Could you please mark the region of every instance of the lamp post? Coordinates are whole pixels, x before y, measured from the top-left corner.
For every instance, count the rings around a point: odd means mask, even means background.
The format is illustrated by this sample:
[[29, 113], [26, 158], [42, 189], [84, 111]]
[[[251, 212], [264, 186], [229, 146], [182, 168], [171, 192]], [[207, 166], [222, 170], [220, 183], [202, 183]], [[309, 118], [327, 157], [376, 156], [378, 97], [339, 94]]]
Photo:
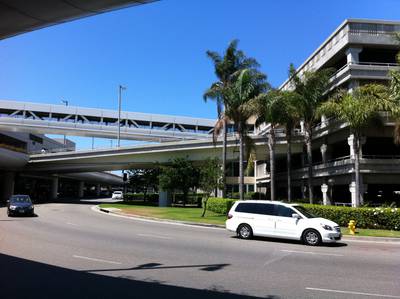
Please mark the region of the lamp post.
[[117, 146], [119, 149], [120, 145], [120, 139], [121, 117], [121, 102], [122, 98], [121, 93], [122, 95], [122, 90], [126, 90], [126, 87], [119, 85], [119, 90], [118, 95], [119, 93], [118, 100], [118, 139]]
[[[62, 103], [66, 105], [64, 106], [68, 106], [69, 102], [68, 100], [61, 100]], [[64, 138], [63, 142], [64, 144], [64, 148], [66, 148], [66, 134], [64, 134]]]
[[[120, 139], [121, 121], [121, 110], [122, 92], [124, 90], [126, 90], [126, 87], [119, 85], [118, 92], [118, 136], [117, 147], [120, 148]], [[122, 170], [123, 182], [123, 197], [125, 197], [126, 189], [126, 178], [124, 170]]]

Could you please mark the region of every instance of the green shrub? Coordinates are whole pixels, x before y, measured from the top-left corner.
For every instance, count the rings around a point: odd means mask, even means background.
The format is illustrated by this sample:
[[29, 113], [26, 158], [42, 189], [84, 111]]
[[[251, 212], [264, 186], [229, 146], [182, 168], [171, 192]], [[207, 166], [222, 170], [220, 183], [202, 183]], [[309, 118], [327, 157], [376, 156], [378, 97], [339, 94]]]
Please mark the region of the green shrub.
[[[246, 192], [248, 193], [244, 193], [244, 198], [245, 200], [252, 199], [265, 199], [265, 195], [264, 193], [256, 192]], [[229, 198], [235, 199], [239, 199], [240, 197], [240, 196], [239, 192], [234, 192], [230, 194], [228, 194]]]
[[266, 194], [261, 192], [252, 192], [250, 193], [251, 199], [253, 199], [258, 200], [256, 199], [265, 200], [266, 198]]
[[349, 207], [327, 206], [303, 204], [308, 210], [316, 216], [329, 219], [337, 223], [341, 226], [347, 226], [350, 220], [356, 220], [356, 227], [374, 229], [381, 229], [400, 230], [400, 209], [396, 208], [355, 208]]
[[[144, 200], [144, 194], [142, 193], [126, 193], [124, 196], [124, 201], [131, 201], [140, 200]], [[148, 193], [150, 194], [146, 194], [146, 201], [151, 202], [157, 202], [159, 198], [159, 194], [157, 193]]]
[[214, 197], [210, 197], [208, 200], [207, 205], [207, 210], [210, 211], [220, 214], [222, 214], [226, 215], [236, 200], [237, 199], [218, 198]]
[[[204, 196], [204, 194], [202, 193], [197, 193], [193, 194], [191, 193], [187, 195], [186, 205], [187, 204], [195, 204], [199, 207], [201, 207], [202, 199]], [[175, 195], [175, 203], [182, 203], [183, 201], [183, 194], [179, 193], [178, 193], [176, 194]]]

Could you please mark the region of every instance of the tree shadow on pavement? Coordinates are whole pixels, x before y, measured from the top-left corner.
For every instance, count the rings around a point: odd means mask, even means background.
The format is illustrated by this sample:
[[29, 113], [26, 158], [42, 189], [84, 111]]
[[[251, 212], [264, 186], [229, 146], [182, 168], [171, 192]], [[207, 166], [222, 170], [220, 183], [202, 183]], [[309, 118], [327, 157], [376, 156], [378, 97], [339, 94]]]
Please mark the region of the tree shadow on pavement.
[[112, 272], [116, 271], [147, 270], [168, 269], [193, 268], [199, 268], [199, 270], [203, 271], [207, 271], [211, 272], [221, 270], [226, 267], [230, 265], [231, 264], [215, 264], [193, 265], [182, 265], [168, 266], [158, 263], [146, 263], [148, 264], [143, 264], [135, 267], [125, 268], [115, 269], [85, 270], [85, 272], [108, 272], [108, 271]]
[[[3, 254], [0, 254], [0, 272], [1, 292], [1, 299], [38, 298], [48, 299], [47, 298], [67, 299], [74, 298], [136, 298], [169, 298], [220, 299], [227, 298], [234, 299], [257, 298], [245, 295], [233, 294], [226, 291], [208, 290], [204, 290], [166, 285], [156, 281], [141, 281], [125, 278], [117, 278], [73, 270], [28, 260]], [[266, 298], [280, 298], [275, 296], [267, 296]]]
[[[298, 245], [305, 246], [303, 242], [296, 240], [278, 238], [264, 237], [254, 236], [251, 240], [255, 241], [268, 242], [279, 243], [294, 244]], [[344, 247], [348, 245], [346, 244], [347, 243], [337, 242], [335, 243], [323, 243], [318, 247]], [[231, 238], [237, 239], [241, 239], [240, 238], [236, 236], [232, 236]], [[248, 240], [244, 240], [242, 241], [246, 241]]]

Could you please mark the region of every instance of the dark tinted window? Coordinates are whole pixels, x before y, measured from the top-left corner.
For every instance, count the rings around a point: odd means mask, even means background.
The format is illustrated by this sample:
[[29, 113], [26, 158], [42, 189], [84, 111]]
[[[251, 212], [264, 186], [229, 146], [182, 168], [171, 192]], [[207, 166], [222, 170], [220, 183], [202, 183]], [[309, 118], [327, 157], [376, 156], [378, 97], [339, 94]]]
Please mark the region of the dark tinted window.
[[15, 203], [30, 203], [31, 201], [29, 196], [25, 195], [15, 195], [17, 196], [13, 196], [10, 198], [10, 202]]
[[276, 216], [287, 217], [292, 217], [292, 214], [296, 212], [290, 208], [280, 205], [275, 205], [275, 214]]
[[236, 212], [249, 213], [259, 214], [268, 215], [273, 215], [274, 210], [273, 205], [269, 204], [253, 203], [239, 203], [235, 210]]

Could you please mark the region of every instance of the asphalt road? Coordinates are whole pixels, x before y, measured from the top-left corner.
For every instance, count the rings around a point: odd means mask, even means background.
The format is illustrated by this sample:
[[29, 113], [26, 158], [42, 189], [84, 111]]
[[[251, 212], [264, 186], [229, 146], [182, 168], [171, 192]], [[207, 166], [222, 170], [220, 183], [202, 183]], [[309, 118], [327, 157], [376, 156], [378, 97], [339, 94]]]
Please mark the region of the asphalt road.
[[294, 242], [266, 239], [259, 239], [247, 241], [238, 239], [223, 229], [188, 226], [120, 218], [96, 212], [91, 209], [94, 202], [77, 204], [60, 203], [39, 205], [35, 207], [37, 218], [7, 218], [5, 208], [0, 208], [0, 298], [188, 298], [246, 298], [250, 297], [281, 298], [400, 298], [400, 243], [343, 242], [332, 246], [310, 247]]

